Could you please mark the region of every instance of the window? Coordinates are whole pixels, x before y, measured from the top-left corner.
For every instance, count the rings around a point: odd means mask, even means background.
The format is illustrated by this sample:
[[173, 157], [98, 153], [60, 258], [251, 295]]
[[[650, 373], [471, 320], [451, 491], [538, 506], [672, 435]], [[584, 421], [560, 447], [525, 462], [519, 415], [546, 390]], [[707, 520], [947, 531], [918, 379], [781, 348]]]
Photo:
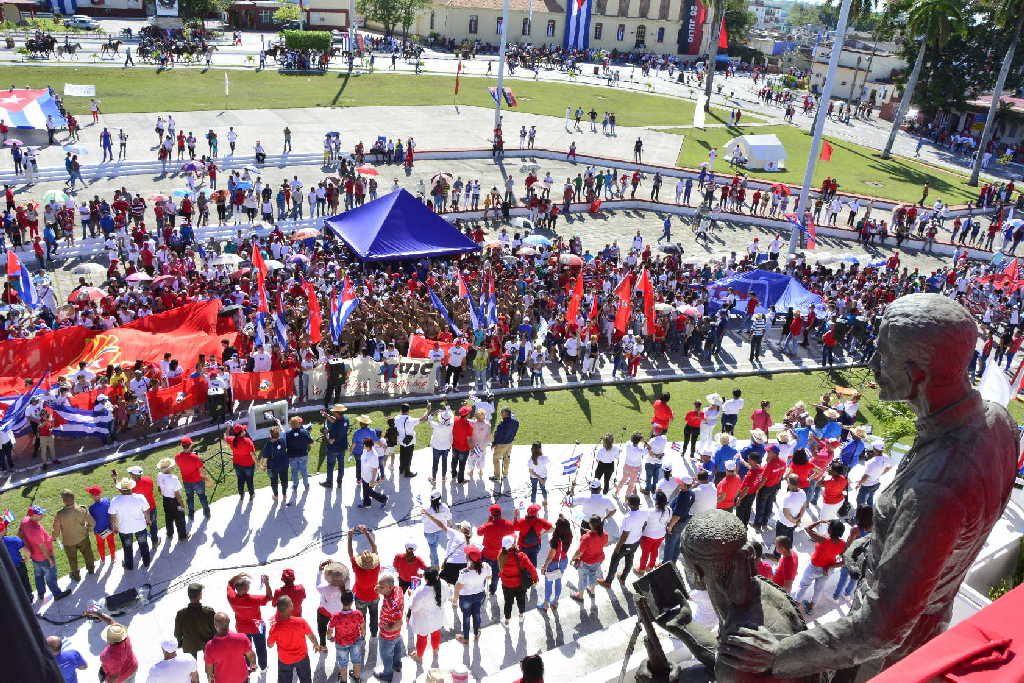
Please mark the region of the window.
[[594, 40], [599, 40], [602, 38], [603, 30], [603, 23], [599, 22], [594, 24], [594, 34], [593, 36]]
[[503, 18], [501, 17], [497, 17], [496, 22], [496, 34], [500, 36], [502, 33], [502, 26]]
[[478, 22], [479, 20], [478, 15], [470, 15], [468, 19], [468, 34], [478, 34]]
[[273, 23], [273, 16], [274, 10], [270, 9], [260, 9], [257, 13], [257, 22], [262, 25], [267, 25]]
[[657, 43], [663, 43], [665, 36], [665, 27], [660, 27], [657, 31], [657, 35], [656, 39]]
[[646, 27], [643, 25], [639, 25], [636, 30], [635, 37], [635, 49], [643, 49], [646, 47], [645, 43], [646, 31]]
[[429, 17], [429, 28], [432, 32], [435, 28], [435, 12], [431, 10]]
[[616, 35], [616, 40], [620, 42], [624, 40], [625, 32], [625, 24], [619, 24], [617, 28]]
[[527, 18], [523, 18], [522, 23], [521, 35], [525, 36], [529, 36], [531, 32], [531, 27], [530, 20], [527, 16]]
[[547, 24], [546, 31], [546, 37], [554, 37], [556, 28], [556, 20], [549, 20]]

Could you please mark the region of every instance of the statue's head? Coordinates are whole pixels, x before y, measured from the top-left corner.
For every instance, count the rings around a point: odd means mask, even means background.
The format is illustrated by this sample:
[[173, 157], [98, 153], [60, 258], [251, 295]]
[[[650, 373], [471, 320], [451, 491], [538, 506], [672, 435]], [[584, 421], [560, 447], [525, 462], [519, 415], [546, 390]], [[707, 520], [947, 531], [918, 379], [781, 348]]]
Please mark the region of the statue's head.
[[722, 510], [712, 510], [692, 517], [685, 527], [682, 536], [682, 556], [693, 588], [715, 592], [716, 588], [738, 599], [744, 592], [743, 587], [749, 584], [756, 571], [754, 546], [748, 541], [746, 526], [733, 514]]
[[977, 326], [970, 314], [962, 305], [942, 295], [921, 293], [906, 295], [895, 300], [886, 309], [878, 332], [877, 349], [869, 363], [879, 386], [879, 395], [882, 400], [898, 401], [915, 399], [926, 385], [948, 384], [966, 381], [967, 371], [977, 339]]

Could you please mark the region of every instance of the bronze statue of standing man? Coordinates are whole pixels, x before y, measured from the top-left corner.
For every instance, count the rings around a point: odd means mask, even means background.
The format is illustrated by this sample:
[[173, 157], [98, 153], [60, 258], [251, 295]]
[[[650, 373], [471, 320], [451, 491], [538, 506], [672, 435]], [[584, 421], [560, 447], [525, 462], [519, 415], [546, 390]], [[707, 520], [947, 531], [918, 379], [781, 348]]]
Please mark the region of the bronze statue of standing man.
[[870, 362], [883, 400], [908, 402], [917, 416], [917, 436], [910, 451], [900, 463], [893, 482], [876, 497], [874, 531], [868, 538], [865, 576], [858, 586], [849, 615], [792, 635], [778, 636], [763, 628], [743, 629], [723, 640], [718, 658], [741, 670], [766, 673], [778, 677], [793, 677], [831, 670], [838, 672], [835, 681], [863, 681], [907, 655], [947, 628], [956, 593], [996, 521], [1000, 518], [1012, 490], [1017, 460], [1016, 429], [1004, 407], [984, 401], [969, 383], [967, 370], [977, 340], [977, 325], [967, 310], [953, 300], [938, 294], [913, 294], [896, 299], [885, 311], [879, 330], [877, 351]]

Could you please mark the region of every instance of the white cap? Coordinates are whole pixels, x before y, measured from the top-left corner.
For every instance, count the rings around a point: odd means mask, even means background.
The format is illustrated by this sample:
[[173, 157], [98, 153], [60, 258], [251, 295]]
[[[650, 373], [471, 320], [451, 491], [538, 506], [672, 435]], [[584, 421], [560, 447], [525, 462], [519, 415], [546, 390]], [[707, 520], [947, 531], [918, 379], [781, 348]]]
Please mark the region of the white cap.
[[439, 501], [442, 497], [442, 490], [434, 488], [429, 496], [433, 500], [435, 499]]
[[884, 440], [880, 438], [875, 438], [877, 439], [872, 440], [871, 445], [872, 450], [880, 450], [878, 451], [884, 450], [885, 446]]
[[600, 481], [601, 480], [595, 479], [597, 478], [591, 480], [589, 485], [591, 489], [596, 489], [601, 488], [602, 485]]
[[736, 470], [737, 466], [736, 462], [733, 460], [726, 461], [724, 466], [726, 470], [732, 471]]
[[142, 467], [137, 465], [127, 468], [128, 473], [139, 476], [143, 475], [144, 471]]
[[503, 537], [501, 542], [502, 548], [507, 549], [512, 548], [515, 544], [515, 537], [512, 535], [508, 535]]
[[176, 639], [169, 637], [163, 639], [160, 644], [162, 651], [170, 653], [171, 652], [176, 652], [178, 649], [178, 644]]
[[413, 541], [410, 541], [405, 543], [405, 548], [408, 550], [415, 550], [417, 547], [417, 543]]
[[693, 477], [687, 474], [685, 474], [680, 477], [681, 482], [686, 485], [693, 485], [694, 481]]

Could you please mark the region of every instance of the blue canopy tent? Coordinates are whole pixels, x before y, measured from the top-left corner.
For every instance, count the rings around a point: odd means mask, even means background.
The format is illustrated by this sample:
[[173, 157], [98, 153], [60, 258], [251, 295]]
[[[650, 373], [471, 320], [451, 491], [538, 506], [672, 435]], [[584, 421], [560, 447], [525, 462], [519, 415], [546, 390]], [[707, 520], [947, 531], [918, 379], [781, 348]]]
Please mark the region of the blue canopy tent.
[[[810, 292], [791, 276], [780, 273], [756, 269], [748, 272], [740, 273], [718, 280], [708, 285], [709, 295], [709, 312], [717, 311], [725, 301], [730, 289], [734, 291], [738, 299], [742, 301], [748, 298], [750, 294], [756, 295], [760, 302], [757, 312], [765, 312], [774, 306], [779, 311], [784, 311], [791, 307], [800, 311], [807, 311], [810, 307], [820, 305], [822, 301], [821, 297]], [[736, 306], [740, 310], [745, 310], [745, 304]]]
[[481, 250], [479, 246], [405, 190], [399, 189], [364, 205], [325, 220], [330, 230], [350, 247], [362, 261], [383, 261], [452, 256]]

